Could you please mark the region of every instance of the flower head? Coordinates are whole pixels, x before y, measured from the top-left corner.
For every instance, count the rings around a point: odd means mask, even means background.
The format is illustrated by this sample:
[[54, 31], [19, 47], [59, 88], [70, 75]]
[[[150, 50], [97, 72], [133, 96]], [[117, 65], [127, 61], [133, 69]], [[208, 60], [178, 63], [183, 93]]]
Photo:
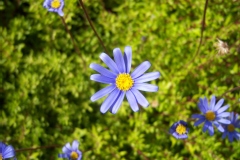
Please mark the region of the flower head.
[[218, 55], [224, 55], [228, 53], [229, 52], [229, 48], [227, 43], [222, 41], [219, 39], [217, 39], [218, 41], [219, 42], [214, 45], [216, 46], [218, 53]]
[[233, 139], [240, 140], [240, 133], [236, 131], [236, 128], [240, 128], [240, 120], [238, 120], [238, 114], [234, 114], [234, 112], [231, 112], [229, 118], [229, 119], [231, 122], [231, 123], [227, 125], [223, 125], [223, 126], [225, 130], [223, 133], [222, 138], [225, 138], [227, 135], [230, 142], [234, 141], [233, 140]]
[[43, 7], [47, 9], [49, 9], [47, 10], [51, 12], [55, 12], [57, 13], [61, 16], [65, 15], [64, 14], [62, 10], [64, 6], [64, 0], [45, 0], [43, 4]]
[[220, 123], [225, 124], [231, 124], [229, 123], [231, 122], [223, 117], [227, 117], [231, 114], [228, 112], [224, 112], [230, 107], [227, 105], [221, 107], [225, 100], [221, 99], [216, 103], [216, 99], [215, 96], [212, 96], [210, 104], [208, 104], [208, 102], [206, 98], [202, 99], [200, 97], [200, 103], [199, 101], [198, 106], [203, 115], [199, 114], [194, 114], [193, 113], [192, 118], [196, 118], [200, 119], [198, 120], [194, 123], [194, 126], [198, 126], [200, 124], [204, 122], [203, 131], [204, 133], [207, 129], [211, 137], [214, 133], [214, 130], [213, 125], [215, 125], [220, 132], [224, 132], [224, 129]]
[[175, 138], [180, 139], [184, 139], [188, 138], [188, 135], [187, 135], [189, 131], [189, 128], [187, 128], [187, 123], [185, 121], [181, 120], [177, 122], [176, 122], [170, 127], [170, 131], [169, 131]]
[[6, 145], [5, 143], [1, 142], [0, 143], [0, 160], [9, 158], [13, 158], [14, 156], [14, 160], [16, 160], [15, 156], [15, 152], [14, 148], [10, 145]]
[[58, 157], [61, 158], [68, 158], [68, 160], [81, 160], [82, 156], [82, 152], [78, 150], [79, 142], [76, 140], [75, 139], [72, 143], [72, 147], [71, 148], [70, 143], [68, 143], [62, 148], [63, 154], [59, 154]]
[[126, 94], [127, 99], [133, 111], [135, 112], [139, 110], [138, 104], [144, 107], [148, 107], [149, 103], [143, 95], [139, 91], [139, 90], [151, 92], [155, 92], [158, 91], [158, 87], [154, 85], [145, 83], [146, 82], [159, 78], [160, 74], [159, 72], [152, 72], [144, 74], [144, 72], [150, 68], [151, 64], [147, 61], [146, 61], [141, 64], [130, 74], [132, 57], [132, 51], [131, 47], [127, 46], [124, 51], [124, 56], [119, 48], [116, 48], [113, 50], [114, 62], [107, 54], [103, 53], [100, 56], [101, 60], [108, 66], [110, 70], [107, 69], [97, 64], [93, 63], [89, 67], [101, 74], [95, 74], [91, 75], [90, 79], [102, 83], [108, 84], [110, 85], [97, 92], [91, 97], [91, 101], [95, 101], [103, 97], [108, 94], [109, 95], [102, 104], [100, 110], [102, 113], [106, 113], [109, 109], [114, 115], [117, 112]]

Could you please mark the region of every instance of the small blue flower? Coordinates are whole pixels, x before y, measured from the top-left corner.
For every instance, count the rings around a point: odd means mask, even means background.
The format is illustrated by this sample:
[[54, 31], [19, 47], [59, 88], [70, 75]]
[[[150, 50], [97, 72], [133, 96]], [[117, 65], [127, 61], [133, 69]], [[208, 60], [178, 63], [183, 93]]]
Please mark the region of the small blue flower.
[[15, 156], [15, 152], [14, 148], [10, 145], [7, 145], [2, 142], [0, 142], [0, 160], [4, 159], [2, 160], [9, 158], [14, 158], [14, 160], [16, 160]]
[[78, 150], [79, 142], [76, 140], [75, 139], [72, 143], [72, 147], [71, 148], [70, 143], [68, 143], [62, 148], [63, 154], [59, 154], [58, 157], [61, 158], [68, 158], [68, 160], [81, 160], [82, 156], [82, 152]]
[[124, 51], [124, 56], [119, 48], [116, 48], [113, 50], [114, 62], [107, 54], [103, 53], [100, 56], [101, 60], [108, 66], [110, 70], [107, 69], [97, 64], [93, 63], [89, 67], [101, 74], [95, 74], [91, 75], [90, 79], [101, 83], [110, 84], [110, 85], [97, 92], [91, 97], [91, 101], [95, 101], [109, 94], [109, 95], [102, 104], [100, 110], [102, 113], [106, 113], [109, 109], [111, 113], [115, 114], [118, 110], [126, 94], [127, 99], [133, 111], [135, 112], [139, 110], [138, 104], [144, 107], [148, 107], [149, 103], [143, 95], [139, 91], [139, 90], [151, 92], [155, 92], [158, 91], [158, 87], [154, 85], [145, 83], [146, 82], [159, 78], [160, 74], [159, 72], [152, 72], [144, 74], [150, 67], [151, 65], [147, 60], [141, 64], [130, 74], [132, 57], [132, 51], [131, 47], [127, 46]]
[[223, 140], [227, 135], [229, 140], [231, 143], [234, 139], [239, 140], [240, 140], [240, 133], [236, 131], [236, 128], [240, 128], [240, 120], [238, 120], [238, 114], [234, 114], [234, 112], [231, 112], [230, 115], [229, 119], [231, 122], [231, 123], [227, 125], [223, 125], [223, 126], [225, 130], [222, 136]]
[[187, 123], [185, 121], [181, 120], [177, 122], [176, 122], [170, 127], [170, 131], [169, 131], [175, 138], [180, 139], [184, 139], [188, 138], [189, 127], [188, 129], [187, 127]]
[[49, 9], [47, 10], [51, 12], [55, 12], [57, 13], [61, 16], [65, 15], [64, 14], [62, 10], [64, 6], [64, 0], [45, 0], [43, 4], [43, 7], [47, 9]]
[[203, 115], [199, 114], [194, 114], [193, 113], [192, 118], [198, 118], [199, 120], [194, 123], [194, 126], [197, 126], [202, 123], [205, 122], [203, 127], [203, 131], [204, 133], [207, 129], [211, 137], [214, 133], [214, 130], [213, 125], [215, 125], [220, 132], [224, 132], [224, 129], [221, 124], [231, 124], [229, 123], [231, 122], [223, 117], [227, 117], [231, 114], [228, 112], [224, 112], [230, 107], [227, 105], [221, 107], [224, 102], [224, 99], [220, 99], [216, 105], [216, 100], [215, 96], [212, 96], [210, 104], [208, 106], [208, 101], [206, 98], [202, 99], [200, 97], [200, 103], [199, 101], [198, 106]]

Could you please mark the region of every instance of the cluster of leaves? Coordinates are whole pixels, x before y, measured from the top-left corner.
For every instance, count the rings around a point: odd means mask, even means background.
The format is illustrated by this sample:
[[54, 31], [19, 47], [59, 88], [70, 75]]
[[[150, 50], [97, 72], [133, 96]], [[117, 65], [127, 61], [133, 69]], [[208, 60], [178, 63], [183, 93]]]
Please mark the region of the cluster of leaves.
[[[197, 102], [200, 97], [215, 95], [219, 98], [224, 94], [225, 103], [230, 105], [229, 111], [240, 113], [239, 104], [240, 94], [239, 90], [223, 93], [240, 85], [239, 77], [240, 47], [240, 37], [239, 33], [240, 23], [239, 3], [235, 0], [227, 1], [217, 0], [209, 2], [207, 11], [203, 42], [198, 56], [193, 60], [192, 59], [196, 53], [200, 38], [204, 1], [144, 0], [127, 1], [109, 0], [85, 0], [84, 3], [93, 22], [105, 45], [109, 51], [117, 47], [124, 48], [127, 44], [133, 48], [133, 68], [145, 60], [149, 60], [152, 64], [151, 71], [160, 71], [162, 77], [153, 83], [157, 84], [160, 89], [158, 93], [146, 93], [145, 95], [152, 105], [134, 114], [126, 101], [115, 116], [110, 113], [101, 114], [99, 110], [102, 100], [92, 103], [90, 99], [91, 95], [104, 86], [90, 81], [89, 77], [94, 72], [88, 67], [91, 62], [100, 63], [99, 56], [103, 50], [85, 18], [83, 11], [79, 5], [78, 1], [69, 0], [65, 2], [64, 17], [68, 27], [76, 41], [77, 46], [84, 61], [76, 51], [68, 34], [60, 18], [57, 14], [47, 12], [42, 6], [43, 2], [30, 0], [12, 1], [5, 0], [0, 2], [0, 46], [1, 56], [0, 65], [2, 86], [0, 88], [2, 105], [0, 111], [1, 120], [0, 125], [0, 140], [12, 145], [16, 149], [44, 146], [59, 146], [51, 149], [17, 152], [18, 159], [57, 159], [57, 154], [61, 152], [61, 147], [66, 143], [76, 139], [81, 142], [80, 147], [84, 159], [110, 159], [114, 160], [125, 159], [209, 159], [234, 159], [240, 156], [239, 143], [231, 143], [227, 140], [222, 140], [219, 133], [212, 137], [202, 132], [200, 128], [191, 128], [189, 138], [185, 141], [178, 141], [168, 133], [169, 127], [172, 123], [181, 119], [189, 122], [193, 126], [194, 121], [189, 118], [193, 113], [198, 113]], [[222, 56], [216, 56], [217, 52], [213, 45], [217, 38], [224, 39], [231, 47], [229, 54]]]

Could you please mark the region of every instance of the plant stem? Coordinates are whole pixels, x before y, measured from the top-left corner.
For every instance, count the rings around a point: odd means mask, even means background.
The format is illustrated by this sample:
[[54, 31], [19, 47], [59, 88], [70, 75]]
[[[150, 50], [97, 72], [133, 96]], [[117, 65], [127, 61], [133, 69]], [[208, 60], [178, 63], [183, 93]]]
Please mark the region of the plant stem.
[[70, 36], [70, 38], [74, 46], [75, 50], [79, 55], [85, 67], [85, 63], [86, 64], [84, 59], [81, 54], [79, 49], [76, 44], [72, 35], [69, 29], [68, 28], [64, 18], [62, 16], [61, 18], [62, 22], [67, 32]]
[[45, 149], [50, 148], [54, 148], [64, 146], [62, 145], [52, 145], [48, 146], [42, 146], [34, 148], [26, 148], [14, 150], [17, 152], [27, 151], [32, 150]]
[[82, 7], [88, 21], [91, 27], [98, 39], [103, 48], [108, 55], [108, 52], [105, 46], [104, 45], [104, 44], [97, 32], [94, 27], [91, 21], [86, 9], [82, 1], [83, 0], [79, 0], [79, 2]]

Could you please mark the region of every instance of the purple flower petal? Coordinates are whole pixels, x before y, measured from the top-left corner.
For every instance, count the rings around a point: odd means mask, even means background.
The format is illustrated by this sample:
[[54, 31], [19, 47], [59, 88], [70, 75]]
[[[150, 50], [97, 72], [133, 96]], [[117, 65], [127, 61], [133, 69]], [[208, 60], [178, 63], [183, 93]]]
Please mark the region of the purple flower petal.
[[223, 119], [219, 119], [218, 122], [225, 124], [230, 124], [232, 122], [229, 120], [225, 119], [221, 118]]
[[206, 120], [205, 118], [201, 118], [193, 124], [195, 125], [193, 126], [197, 126], [202, 123]]
[[131, 108], [132, 108], [133, 111], [136, 112], [139, 110], [139, 107], [135, 97], [132, 92], [131, 90], [130, 90], [126, 92], [126, 96]]
[[70, 143], [67, 143], [62, 149], [63, 153], [65, 154], [69, 154], [71, 152], [71, 148]]
[[115, 90], [110, 93], [110, 94], [105, 100], [102, 104], [100, 110], [102, 113], [106, 113], [111, 106], [119, 96], [119, 94], [121, 91], [117, 89], [115, 89]]
[[118, 68], [121, 73], [125, 73], [125, 65], [122, 53], [120, 49], [119, 48], [115, 48], [113, 51], [114, 57], [115, 62]]
[[103, 53], [100, 55], [100, 58], [111, 70], [117, 74], [119, 74], [120, 73], [116, 64], [107, 54]]
[[160, 73], [158, 72], [149, 72], [151, 73], [147, 73], [135, 79], [134, 80], [135, 83], [141, 83], [149, 81], [154, 80], [160, 77]]
[[215, 106], [216, 100], [215, 96], [212, 96], [210, 104], [210, 108], [213, 112]]
[[190, 117], [193, 118], [204, 118], [206, 117], [200, 114], [194, 114]]
[[101, 83], [110, 84], [115, 83], [115, 79], [110, 78], [103, 76], [99, 74], [95, 74], [91, 75], [90, 79], [94, 81], [100, 82]]
[[132, 50], [130, 46], [126, 46], [124, 52], [124, 59], [126, 67], [126, 73], [129, 73], [131, 69], [132, 54]]
[[143, 72], [145, 72], [149, 69], [151, 65], [150, 62], [146, 61], [144, 62], [143, 62], [132, 72], [131, 76], [133, 79], [137, 78], [142, 75], [145, 73]]
[[218, 113], [217, 117], [229, 117], [230, 115], [230, 113], [228, 112], [223, 112], [219, 114]]
[[133, 88], [131, 88], [131, 90], [135, 97], [137, 101], [140, 105], [144, 107], [148, 107], [149, 103], [146, 99], [137, 89]]
[[95, 93], [91, 98], [92, 103], [93, 102], [99, 99], [112, 92], [116, 87], [115, 85], [111, 85], [109, 86], [104, 88]]
[[79, 142], [76, 140], [74, 140], [72, 144], [72, 150], [77, 151], [78, 150]]
[[113, 114], [116, 114], [123, 101], [125, 94], [125, 92], [121, 91], [119, 96], [116, 102], [112, 108], [111, 111]]
[[229, 107], [228, 105], [221, 107], [218, 111], [217, 109], [217, 114], [219, 114], [227, 110]]
[[58, 154], [58, 158], [68, 158], [68, 155], [66, 154]]
[[96, 71], [100, 73], [101, 75], [111, 78], [115, 79], [117, 76], [117, 74], [112, 72], [105, 68], [97, 64], [92, 63], [91, 65], [90, 63], [90, 68], [91, 68]]
[[11, 158], [15, 156], [15, 152], [12, 146], [10, 144], [8, 147], [7, 145], [2, 154], [4, 159], [9, 158]]
[[134, 84], [133, 88], [144, 91], [153, 92], [157, 92], [158, 90], [158, 86], [152, 85], [153, 84], [141, 83], [137, 83], [135, 84]]
[[220, 99], [216, 105], [215, 104], [214, 111], [216, 111], [221, 107], [224, 102], [224, 99]]
[[214, 124], [220, 132], [224, 132], [224, 129], [221, 124], [220, 124], [216, 121], [213, 122]]

